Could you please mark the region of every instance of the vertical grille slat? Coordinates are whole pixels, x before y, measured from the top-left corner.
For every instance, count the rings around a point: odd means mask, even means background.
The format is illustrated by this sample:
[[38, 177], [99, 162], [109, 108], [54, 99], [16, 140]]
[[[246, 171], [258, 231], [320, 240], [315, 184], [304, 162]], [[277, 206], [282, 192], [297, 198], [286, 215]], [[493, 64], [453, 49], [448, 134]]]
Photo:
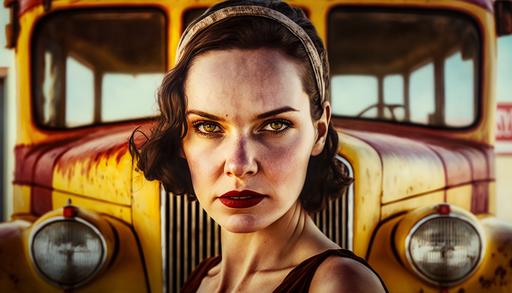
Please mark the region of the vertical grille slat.
[[201, 226], [200, 219], [200, 208], [198, 203], [194, 201], [194, 225], [195, 223], [194, 230], [194, 252], [193, 267], [195, 268], [198, 264], [201, 257], [200, 252], [200, 247], [202, 240], [201, 242], [200, 235]]
[[171, 215], [170, 219], [171, 219], [170, 227], [171, 233], [169, 236], [170, 241], [169, 242], [170, 249], [171, 253], [170, 260], [171, 265], [170, 266], [170, 274], [171, 284], [170, 288], [173, 289], [178, 287], [177, 272], [177, 257], [178, 253], [177, 249], [176, 240], [174, 236], [178, 234], [177, 231], [177, 225], [173, 225], [172, 223], [177, 223], [177, 197], [173, 196], [170, 196], [171, 208]]
[[186, 223], [185, 223], [187, 228], [186, 231], [185, 251], [185, 255], [189, 255], [189, 256], [186, 260], [186, 275], [190, 274], [192, 270], [193, 250], [192, 243], [193, 245], [192, 232], [192, 226], [195, 226], [193, 222], [192, 221], [192, 209], [193, 203], [191, 204], [187, 204], [186, 207]]
[[207, 224], [207, 217], [206, 213], [203, 212], [201, 217], [202, 219], [201, 225], [202, 233], [202, 259], [206, 258], [208, 249], [207, 246], [207, 228], [206, 230]]
[[[167, 194], [170, 198], [165, 202], [170, 206], [166, 209], [161, 209], [169, 211], [170, 215], [162, 218], [171, 221], [166, 226], [170, 235], [168, 235], [168, 253], [163, 255], [169, 255], [168, 270], [169, 292], [179, 292], [191, 272], [202, 260], [212, 256], [219, 255], [221, 250], [220, 235], [220, 228], [200, 207], [198, 202], [188, 200], [187, 196], [175, 196], [171, 194]], [[352, 221], [353, 187], [350, 187], [348, 192], [339, 198], [329, 202], [324, 210], [312, 215], [314, 221], [324, 234], [343, 248], [352, 249]], [[353, 176], [352, 169], [346, 160], [339, 157], [342, 162], [349, 168], [351, 177]]]

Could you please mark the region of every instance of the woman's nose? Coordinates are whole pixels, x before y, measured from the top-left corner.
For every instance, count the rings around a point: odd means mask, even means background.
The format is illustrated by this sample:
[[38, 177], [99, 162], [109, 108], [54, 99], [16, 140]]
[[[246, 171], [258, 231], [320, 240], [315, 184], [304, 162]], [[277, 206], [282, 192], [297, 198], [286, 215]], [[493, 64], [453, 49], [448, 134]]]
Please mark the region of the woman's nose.
[[229, 176], [241, 178], [253, 175], [258, 172], [258, 165], [255, 159], [254, 152], [249, 149], [247, 140], [243, 138], [238, 138], [231, 143], [231, 146], [227, 146], [227, 154], [225, 163], [224, 168], [224, 173]]

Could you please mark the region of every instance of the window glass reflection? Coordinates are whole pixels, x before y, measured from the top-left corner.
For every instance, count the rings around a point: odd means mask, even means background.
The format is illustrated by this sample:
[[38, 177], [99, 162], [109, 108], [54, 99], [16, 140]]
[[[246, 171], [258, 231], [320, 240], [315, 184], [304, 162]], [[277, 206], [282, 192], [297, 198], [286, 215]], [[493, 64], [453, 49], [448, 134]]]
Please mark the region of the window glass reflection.
[[51, 14], [39, 22], [35, 32], [32, 51], [33, 59], [33, 88], [36, 119], [39, 125], [51, 128], [69, 128], [155, 116], [155, 92], [166, 68], [166, 24], [165, 15], [158, 9], [92, 9], [90, 10], [62, 11]]
[[92, 71], [72, 57], [68, 57], [66, 63], [66, 103], [65, 107], [66, 119], [66, 127], [73, 127], [93, 123], [94, 104], [94, 100], [90, 97], [94, 97], [94, 77]]
[[475, 90], [473, 86], [467, 86], [474, 84], [473, 77], [474, 79], [473, 69], [474, 65], [472, 60], [463, 60], [460, 51], [447, 58], [445, 62], [445, 106], [446, 110], [445, 117], [446, 117], [445, 121], [448, 125], [459, 126], [464, 126], [470, 124], [473, 119], [474, 114], [474, 107], [472, 102]]
[[411, 121], [422, 124], [428, 124], [431, 116], [434, 112], [435, 108], [434, 99], [435, 99], [434, 90], [434, 73], [432, 64], [429, 64], [418, 69], [411, 74], [410, 87]]
[[[359, 115], [370, 105], [377, 103], [377, 80], [375, 77], [367, 76], [336, 76], [332, 78], [331, 86], [332, 93], [335, 93], [337, 99], [332, 99], [332, 111], [336, 113], [346, 113], [349, 115], [355, 116]], [[362, 114], [366, 117], [375, 117], [375, 115], [367, 111]]]
[[448, 11], [419, 11], [403, 9], [372, 9], [343, 6], [334, 8], [329, 12], [327, 44], [331, 71], [331, 100], [334, 116], [381, 120], [400, 123], [409, 123], [437, 127], [461, 128], [471, 126], [479, 116], [477, 82], [480, 71], [479, 64], [481, 39], [477, 24], [466, 15]]

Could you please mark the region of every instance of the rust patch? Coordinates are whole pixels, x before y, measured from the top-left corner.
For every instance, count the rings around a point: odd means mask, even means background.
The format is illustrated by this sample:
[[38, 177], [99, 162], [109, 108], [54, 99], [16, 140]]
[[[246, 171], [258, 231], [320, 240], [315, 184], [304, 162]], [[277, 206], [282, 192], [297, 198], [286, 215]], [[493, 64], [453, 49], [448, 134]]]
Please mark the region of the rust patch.
[[485, 289], [488, 289], [494, 286], [503, 287], [508, 285], [507, 274], [508, 273], [507, 269], [500, 265], [498, 265], [494, 271], [494, 275], [490, 278], [486, 278], [482, 276], [479, 279], [480, 286]]
[[489, 288], [493, 285], [493, 280], [491, 279], [485, 279], [482, 275], [479, 279], [479, 282], [482, 288], [488, 289]]
[[495, 276], [497, 276], [501, 279], [504, 279], [507, 273], [507, 270], [501, 266], [498, 266], [495, 271]]
[[81, 139], [75, 148], [71, 149], [60, 158], [57, 163], [57, 168], [64, 173], [71, 169], [77, 161], [87, 162], [85, 169], [81, 170], [84, 174], [88, 174], [88, 172], [92, 167], [100, 162], [102, 158], [115, 157], [118, 164], [128, 150], [128, 140], [135, 127], [131, 125], [128, 127], [122, 127], [115, 129], [111, 129], [107, 132], [95, 133]]

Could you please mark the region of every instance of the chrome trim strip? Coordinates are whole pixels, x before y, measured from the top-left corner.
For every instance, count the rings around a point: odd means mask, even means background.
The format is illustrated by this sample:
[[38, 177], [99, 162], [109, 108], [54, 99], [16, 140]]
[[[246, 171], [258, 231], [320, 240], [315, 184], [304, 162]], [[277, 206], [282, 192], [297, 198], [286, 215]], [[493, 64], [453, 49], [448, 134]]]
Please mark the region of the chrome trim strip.
[[162, 184], [160, 184], [160, 214], [161, 236], [162, 262], [162, 292], [165, 293], [169, 292], [168, 289], [169, 283], [168, 277], [169, 273], [168, 269], [168, 237], [167, 233], [168, 229], [168, 195], [164, 188]]
[[[347, 193], [347, 224], [346, 222], [347, 228], [347, 244], [346, 248], [352, 251], [353, 249], [353, 227], [354, 205], [354, 182], [349, 187]], [[354, 172], [352, 166], [347, 159], [338, 154], [335, 158], [339, 160], [347, 167], [350, 178], [354, 178]]]
[[[431, 214], [421, 219], [413, 225], [408, 234], [405, 240], [405, 253], [408, 261], [415, 273], [419, 276], [424, 280], [431, 284], [438, 286], [446, 286], [450, 287], [461, 283], [473, 274], [480, 265], [482, 261], [486, 246], [485, 241], [483, 237], [483, 231], [470, 219], [461, 214], [456, 213], [452, 211], [449, 215], [436, 214], [438, 213]], [[480, 245], [479, 258], [475, 265], [465, 276], [458, 280], [450, 282], [442, 283], [432, 279], [425, 275], [417, 266], [413, 260], [410, 254], [410, 249], [409, 247], [412, 236], [423, 224], [435, 218], [454, 218], [462, 221], [467, 223], [474, 229], [478, 236], [480, 241]]]
[[[106, 263], [108, 253], [107, 252], [107, 244], [106, 240], [100, 230], [96, 226], [82, 218], [77, 217], [71, 218], [67, 218], [63, 216], [57, 216], [46, 220], [40, 223], [32, 229], [29, 238], [29, 251], [30, 259], [35, 269], [40, 276], [47, 281], [60, 287], [66, 289], [70, 289], [79, 287], [86, 284], [94, 278], [104, 267]], [[58, 282], [47, 277], [39, 267], [34, 257], [33, 252], [33, 242], [36, 235], [45, 227], [53, 223], [58, 222], [72, 222], [74, 221], [83, 224], [91, 229], [99, 238], [101, 242], [102, 248], [102, 256], [100, 261], [95, 271], [91, 275], [80, 282], [75, 284], [71, 285], [62, 284]]]

